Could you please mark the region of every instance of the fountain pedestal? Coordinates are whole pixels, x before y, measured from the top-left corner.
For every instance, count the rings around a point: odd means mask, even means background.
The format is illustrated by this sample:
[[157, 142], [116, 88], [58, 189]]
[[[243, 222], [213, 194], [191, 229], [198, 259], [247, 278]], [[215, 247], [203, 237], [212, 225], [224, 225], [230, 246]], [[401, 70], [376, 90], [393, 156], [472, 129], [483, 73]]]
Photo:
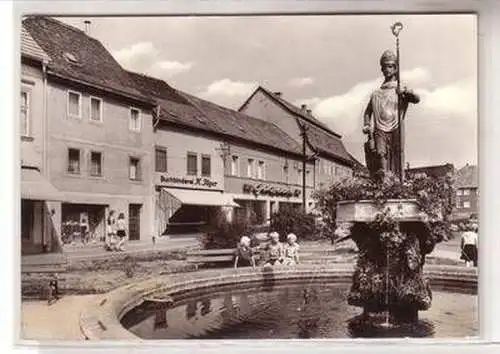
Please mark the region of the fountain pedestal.
[[435, 245], [426, 223], [427, 215], [421, 213], [416, 200], [388, 200], [381, 206], [370, 200], [354, 201], [345, 201], [337, 203], [336, 222], [338, 228], [337, 233], [348, 233], [359, 249], [359, 254], [348, 298], [349, 305], [362, 307], [364, 311], [364, 318], [369, 318], [371, 313], [388, 313], [390, 324], [399, 324], [416, 323], [418, 319], [418, 311], [427, 310], [431, 306], [432, 296], [428, 281], [423, 275], [423, 269], [426, 254], [431, 253]]

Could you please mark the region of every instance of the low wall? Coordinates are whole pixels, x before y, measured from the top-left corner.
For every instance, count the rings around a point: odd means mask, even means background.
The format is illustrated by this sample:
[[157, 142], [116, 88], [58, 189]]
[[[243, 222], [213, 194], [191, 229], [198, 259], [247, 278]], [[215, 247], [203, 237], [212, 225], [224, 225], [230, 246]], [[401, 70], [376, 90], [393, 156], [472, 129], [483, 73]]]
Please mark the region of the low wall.
[[[250, 268], [214, 270], [209, 270], [173, 275], [168, 275], [122, 287], [98, 297], [85, 308], [80, 315], [80, 328], [85, 338], [89, 340], [141, 340], [137, 336], [126, 330], [120, 323], [121, 318], [129, 311], [143, 302], [144, 297], [158, 294], [167, 295], [184, 294], [202, 289], [214, 288], [223, 286], [261, 283], [263, 284], [271, 278], [274, 284], [279, 284], [301, 280], [309, 283], [315, 279], [330, 283], [341, 284], [350, 283], [354, 268], [352, 264], [335, 264], [335, 266], [301, 265], [287, 268], [283, 267], [274, 269], [270, 272], [265, 271], [261, 268], [255, 269]], [[477, 292], [477, 276], [476, 269], [452, 266], [427, 265], [424, 270], [431, 282], [431, 286], [448, 291], [458, 291]]]

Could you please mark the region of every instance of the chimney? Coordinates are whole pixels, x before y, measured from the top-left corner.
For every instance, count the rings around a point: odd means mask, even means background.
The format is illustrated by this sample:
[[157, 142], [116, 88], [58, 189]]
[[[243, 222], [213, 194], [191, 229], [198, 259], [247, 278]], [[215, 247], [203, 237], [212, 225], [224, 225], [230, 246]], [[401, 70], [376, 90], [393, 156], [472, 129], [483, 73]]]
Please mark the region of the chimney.
[[274, 92], [275, 95], [281, 97], [282, 96], [282, 92]]
[[301, 106], [301, 110], [303, 111], [307, 111], [307, 105], [306, 104], [302, 104]]
[[85, 32], [88, 36], [90, 33], [90, 26], [91, 22], [90, 20], [86, 20], [84, 21], [85, 27]]
[[312, 114], [312, 110], [310, 109], [306, 109], [306, 111], [308, 114]]

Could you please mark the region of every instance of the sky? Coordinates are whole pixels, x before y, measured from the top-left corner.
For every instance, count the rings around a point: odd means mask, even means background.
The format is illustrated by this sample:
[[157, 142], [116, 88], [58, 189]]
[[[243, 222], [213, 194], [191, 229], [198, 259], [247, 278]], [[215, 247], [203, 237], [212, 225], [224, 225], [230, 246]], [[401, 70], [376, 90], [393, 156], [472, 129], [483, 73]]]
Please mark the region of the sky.
[[404, 27], [400, 35], [401, 80], [421, 96], [421, 103], [409, 107], [405, 127], [405, 159], [413, 167], [449, 163], [453, 163], [458, 169], [466, 164], [477, 164], [477, 22], [474, 15], [323, 15], [316, 16], [194, 17], [58, 18], [66, 23], [84, 29], [84, 19], [91, 20], [90, 35], [100, 40], [124, 68], [163, 79], [176, 88], [233, 109], [238, 109], [258, 85], [283, 93], [283, 98], [297, 105], [308, 104], [315, 116], [340, 135], [348, 151], [364, 163], [362, 124], [362, 114], [372, 91], [381, 84], [382, 77], [379, 65], [379, 57], [387, 49], [395, 50], [395, 40], [389, 28], [396, 21], [402, 22]]

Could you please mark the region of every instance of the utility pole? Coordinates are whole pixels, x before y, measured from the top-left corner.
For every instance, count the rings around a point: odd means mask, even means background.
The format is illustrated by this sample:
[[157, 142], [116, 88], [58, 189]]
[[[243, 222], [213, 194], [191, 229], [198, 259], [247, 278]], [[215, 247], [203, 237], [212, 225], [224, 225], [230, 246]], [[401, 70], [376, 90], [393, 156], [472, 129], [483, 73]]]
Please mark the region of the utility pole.
[[302, 157], [303, 161], [302, 166], [302, 207], [305, 214], [306, 211], [306, 164], [307, 160], [306, 147], [306, 138], [307, 140], [306, 134], [307, 128], [304, 123], [303, 125], [302, 123], [302, 133], [301, 131], [302, 139]]

